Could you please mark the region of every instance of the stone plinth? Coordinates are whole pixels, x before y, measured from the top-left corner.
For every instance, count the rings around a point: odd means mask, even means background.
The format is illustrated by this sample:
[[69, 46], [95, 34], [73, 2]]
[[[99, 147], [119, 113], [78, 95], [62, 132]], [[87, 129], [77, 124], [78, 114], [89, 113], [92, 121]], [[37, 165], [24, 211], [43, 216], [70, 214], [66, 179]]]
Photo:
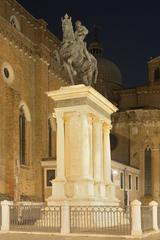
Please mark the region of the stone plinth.
[[52, 181], [52, 195], [48, 200], [48, 204], [51, 205], [59, 204], [66, 201], [70, 204], [83, 205], [117, 205], [118, 202], [115, 196], [115, 187], [111, 180], [111, 166], [110, 143], [110, 137], [111, 121], [110, 117], [113, 112], [117, 111], [117, 108], [110, 102], [95, 90], [91, 87], [80, 85], [75, 85], [77, 86], [63, 87], [57, 91], [47, 92], [49, 97], [54, 100], [55, 108], [55, 113], [53, 114], [57, 121], [57, 170], [56, 179]]

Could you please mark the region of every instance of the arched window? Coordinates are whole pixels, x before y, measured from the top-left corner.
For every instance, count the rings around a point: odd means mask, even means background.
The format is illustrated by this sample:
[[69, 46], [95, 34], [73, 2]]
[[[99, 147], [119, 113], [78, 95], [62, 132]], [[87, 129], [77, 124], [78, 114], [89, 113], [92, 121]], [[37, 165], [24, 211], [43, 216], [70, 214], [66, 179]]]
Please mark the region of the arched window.
[[51, 120], [49, 117], [48, 122], [48, 156], [51, 157], [52, 155], [52, 131]]
[[21, 30], [20, 24], [16, 16], [12, 15], [10, 18], [10, 22], [13, 27], [19, 31]]
[[31, 164], [32, 158], [32, 142], [31, 125], [31, 117], [29, 109], [25, 102], [21, 101], [19, 107], [19, 159], [20, 165], [27, 165]]
[[151, 195], [152, 193], [152, 173], [151, 175], [152, 171], [151, 156], [151, 149], [147, 147], [145, 150], [145, 163], [144, 161], [145, 167], [145, 186], [144, 191], [145, 189], [145, 195]]
[[48, 141], [47, 150], [48, 157], [56, 158], [56, 131], [57, 127], [56, 124], [56, 120], [51, 113], [48, 118], [47, 125], [47, 137]]
[[24, 112], [23, 106], [22, 106], [19, 111], [19, 141], [20, 157], [20, 163], [21, 165], [25, 165], [26, 163], [26, 120]]
[[155, 81], [159, 81], [160, 79], [160, 68], [158, 67], [157, 67], [154, 72], [154, 79]]

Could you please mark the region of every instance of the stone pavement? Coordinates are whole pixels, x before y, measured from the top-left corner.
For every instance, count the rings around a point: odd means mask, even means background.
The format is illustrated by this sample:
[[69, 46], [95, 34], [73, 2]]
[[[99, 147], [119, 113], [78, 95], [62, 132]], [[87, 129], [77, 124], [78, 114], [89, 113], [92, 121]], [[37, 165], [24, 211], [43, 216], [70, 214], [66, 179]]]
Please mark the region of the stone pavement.
[[[125, 240], [123, 239], [132, 240], [139, 240], [143, 238], [133, 238], [123, 237], [119, 238], [118, 236], [116, 237], [97, 236], [72, 236], [54, 235], [44, 234], [46, 235], [40, 234], [22, 233], [0, 233], [0, 240]], [[160, 233], [152, 235], [142, 239], [146, 240], [160, 240]]]

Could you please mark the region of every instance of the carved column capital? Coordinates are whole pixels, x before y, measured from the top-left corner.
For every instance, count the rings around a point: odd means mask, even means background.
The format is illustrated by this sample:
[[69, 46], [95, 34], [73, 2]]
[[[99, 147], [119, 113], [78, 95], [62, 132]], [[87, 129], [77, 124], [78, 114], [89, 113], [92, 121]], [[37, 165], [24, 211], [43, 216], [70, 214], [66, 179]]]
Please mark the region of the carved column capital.
[[60, 111], [56, 109], [55, 108], [55, 113], [53, 114], [57, 117], [56, 118], [60, 120], [60, 119], [64, 120], [64, 112]]
[[104, 132], [105, 131], [111, 132], [109, 131], [113, 128], [112, 127], [111, 123], [104, 122], [103, 125]]

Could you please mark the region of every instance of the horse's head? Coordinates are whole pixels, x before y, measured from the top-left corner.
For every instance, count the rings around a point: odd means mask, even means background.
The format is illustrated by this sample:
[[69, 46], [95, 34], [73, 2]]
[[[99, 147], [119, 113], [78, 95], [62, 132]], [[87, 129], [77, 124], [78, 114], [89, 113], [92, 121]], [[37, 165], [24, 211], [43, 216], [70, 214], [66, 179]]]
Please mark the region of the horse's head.
[[62, 23], [63, 37], [63, 41], [74, 41], [75, 39], [73, 28], [72, 22], [72, 18], [67, 15], [69, 14], [65, 14], [64, 18], [61, 18]]

